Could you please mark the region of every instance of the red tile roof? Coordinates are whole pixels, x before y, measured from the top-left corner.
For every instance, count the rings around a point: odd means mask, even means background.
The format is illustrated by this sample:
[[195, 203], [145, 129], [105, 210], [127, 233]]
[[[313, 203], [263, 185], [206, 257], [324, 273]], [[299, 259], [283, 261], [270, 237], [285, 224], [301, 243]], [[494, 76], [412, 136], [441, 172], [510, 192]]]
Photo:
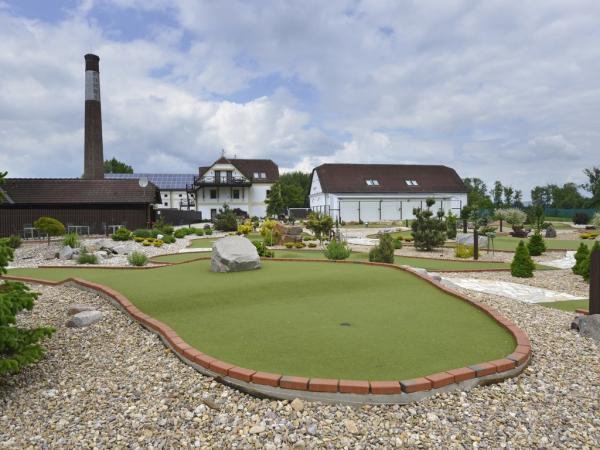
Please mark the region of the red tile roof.
[[[324, 164], [314, 169], [313, 173], [317, 173], [323, 192], [338, 193], [466, 193], [467, 189], [463, 182], [454, 169], [440, 165], [408, 165], [386, 164]], [[374, 185], [367, 184], [367, 180], [376, 180], [378, 184]], [[407, 180], [416, 181], [416, 185], [407, 184]]]
[[100, 204], [115, 203], [119, 204], [160, 203], [158, 188], [150, 182], [146, 188], [140, 188], [137, 179], [110, 180], [56, 179], [15, 178], [6, 180], [2, 187], [14, 204]]

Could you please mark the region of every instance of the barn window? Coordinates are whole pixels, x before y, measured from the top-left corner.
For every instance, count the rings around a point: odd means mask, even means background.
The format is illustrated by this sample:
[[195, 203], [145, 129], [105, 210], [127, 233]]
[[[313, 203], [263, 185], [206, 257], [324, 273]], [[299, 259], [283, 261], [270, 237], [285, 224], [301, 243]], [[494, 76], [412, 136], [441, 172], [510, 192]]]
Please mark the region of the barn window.
[[215, 189], [211, 189], [210, 192], [210, 198], [212, 199], [216, 199], [217, 197], [217, 190]]
[[410, 186], [418, 186], [418, 184], [416, 180], [405, 180], [405, 183]]
[[378, 180], [376, 179], [367, 179], [366, 182], [367, 185], [372, 186], [379, 186], [380, 184]]

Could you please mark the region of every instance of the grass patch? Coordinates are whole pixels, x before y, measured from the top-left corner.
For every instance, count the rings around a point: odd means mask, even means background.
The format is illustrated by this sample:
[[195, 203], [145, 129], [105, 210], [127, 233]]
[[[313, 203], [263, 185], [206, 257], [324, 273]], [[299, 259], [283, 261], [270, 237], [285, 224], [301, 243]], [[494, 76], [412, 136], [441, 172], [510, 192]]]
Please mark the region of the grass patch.
[[[168, 324], [189, 344], [224, 361], [257, 370], [311, 377], [393, 380], [416, 377], [504, 357], [514, 349], [515, 343], [511, 335], [478, 309], [439, 290], [430, 284], [408, 273], [381, 267], [357, 265], [264, 261], [261, 270], [226, 274], [209, 272], [210, 261], [198, 261], [193, 263], [142, 271], [98, 269], [13, 269], [10, 274], [57, 280], [75, 276], [106, 285], [122, 293], [144, 312]], [[345, 322], [352, 326], [339, 326]]]
[[564, 311], [573, 312], [577, 309], [589, 309], [589, 300], [585, 299], [586, 300], [572, 300], [553, 302], [539, 303], [539, 305]]
[[[195, 239], [190, 242], [189, 248], [212, 248], [214, 242], [219, 238], [198, 238], [200, 239]], [[248, 239], [253, 240], [257, 239], [262, 240], [262, 236], [258, 233], [251, 233], [248, 235]]]

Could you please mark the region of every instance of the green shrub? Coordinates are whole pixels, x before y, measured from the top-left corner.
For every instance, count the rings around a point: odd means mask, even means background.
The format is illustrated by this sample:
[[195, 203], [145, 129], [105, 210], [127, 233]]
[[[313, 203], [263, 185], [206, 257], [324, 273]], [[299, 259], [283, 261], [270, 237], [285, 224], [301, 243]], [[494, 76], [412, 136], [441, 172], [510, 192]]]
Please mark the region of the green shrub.
[[330, 233], [333, 228], [334, 224], [333, 220], [331, 216], [314, 212], [311, 212], [308, 216], [306, 223], [306, 227], [315, 235], [315, 238], [321, 242], [329, 237]]
[[457, 216], [455, 215], [451, 212], [449, 212], [446, 218], [446, 226], [447, 232], [446, 230], [447, 238], [450, 239], [455, 239], [457, 234]]
[[5, 245], [12, 249], [16, 249], [20, 247], [22, 242], [21, 237], [17, 235], [11, 235], [11, 236], [4, 238], [0, 238], [0, 243]]
[[64, 236], [63, 241], [63, 245], [66, 246], [73, 248], [78, 248], [80, 244], [79, 236], [75, 233], [69, 233]]
[[373, 262], [394, 263], [394, 247], [392, 235], [388, 233], [383, 233], [379, 238], [379, 244], [372, 248], [369, 252], [369, 261]]
[[[30, 291], [23, 283], [6, 281], [0, 285], [0, 375], [19, 372], [25, 366], [40, 360], [44, 354], [44, 350], [39, 343], [43, 338], [51, 336], [55, 330], [50, 327], [28, 328], [24, 329], [17, 326], [16, 315], [23, 310], [32, 310], [38, 294]], [[3, 241], [0, 245], [0, 275], [6, 272], [6, 267], [13, 257], [14, 250]]]
[[284, 245], [286, 248], [291, 249], [295, 246], [295, 243], [293, 242], [286, 242]]
[[132, 232], [133, 236], [136, 237], [147, 238], [152, 237], [152, 233], [151, 230], [145, 229], [138, 229]]
[[212, 228], [206, 228], [205, 226], [204, 230], [204, 234], [207, 235], [212, 235], [213, 233], [213, 232]]
[[150, 246], [152, 245], [152, 241], [148, 239], [147, 239], [142, 242], [143, 247], [144, 246]]
[[527, 247], [522, 240], [518, 245], [516, 250], [515, 255], [511, 264], [511, 272], [512, 276], [522, 278], [529, 278], [533, 277], [533, 271], [535, 267], [534, 263], [529, 254]]
[[303, 236], [302, 239], [304, 241], [310, 241], [315, 239], [311, 236], [305, 235], [307, 236]]
[[307, 245], [302, 242], [299, 242], [295, 243], [295, 248], [300, 249], [307, 247], [305, 246]]
[[181, 239], [187, 236], [187, 232], [185, 228], [179, 228], [181, 229], [177, 229], [174, 233], [173, 236], [178, 239]]
[[77, 261], [80, 264], [96, 264], [98, 263], [98, 259], [96, 255], [92, 253], [89, 253], [85, 247], [82, 247], [79, 255]]
[[65, 234], [65, 228], [63, 224], [57, 220], [53, 218], [49, 217], [41, 217], [33, 223], [34, 227], [38, 229], [44, 233], [48, 236], [48, 245], [50, 245], [50, 240], [52, 236], [61, 236]]
[[351, 251], [346, 242], [336, 239], [332, 239], [325, 249], [324, 253], [327, 259], [332, 260], [343, 260], [347, 259], [350, 255]]
[[163, 246], [164, 242], [164, 241], [157, 239], [151, 244], [155, 247], [159, 248]]
[[572, 273], [583, 276], [582, 266], [584, 263], [585, 259], [589, 257], [590, 252], [588, 246], [584, 243], [580, 243], [578, 248], [574, 257], [576, 261], [575, 265], [572, 268]]
[[203, 229], [199, 228], [195, 228], [194, 231], [194, 233], [198, 236], [204, 236], [205, 232]]
[[572, 219], [574, 224], [583, 225], [587, 224], [590, 220], [590, 218], [587, 213], [581, 212], [579, 212], [574, 214], [573, 219]]
[[393, 240], [394, 249], [402, 249], [403, 245], [402, 238], [400, 237], [398, 237]]
[[124, 227], [121, 227], [111, 236], [114, 241], [126, 241], [131, 239], [132, 233], [128, 229]]
[[148, 261], [148, 257], [143, 253], [133, 251], [128, 257], [128, 261], [130, 265], [135, 266], [143, 266], [147, 265]]
[[234, 212], [234, 211], [230, 209], [229, 205], [224, 204], [222, 209], [219, 212], [216, 217], [214, 225], [215, 229], [228, 232], [231, 231], [237, 231], [238, 225], [237, 217]]
[[417, 209], [413, 210], [416, 218], [411, 225], [415, 248], [424, 251], [432, 251], [434, 248], [443, 246], [446, 240], [446, 223], [442, 220], [443, 216], [443, 210], [438, 211], [436, 218], [430, 208], [436, 201], [429, 197], [426, 202], [427, 206], [427, 210]]
[[308, 247], [311, 248], [316, 248], [317, 246], [317, 244], [313, 242], [309, 242], [311, 243], [308, 243]]
[[539, 256], [546, 251], [546, 246], [543, 238], [540, 232], [536, 230], [536, 231], [530, 238], [527, 244], [528, 249], [530, 256]]
[[474, 249], [473, 246], [469, 246], [462, 244], [458, 244], [455, 248], [455, 255], [456, 257], [465, 259], [473, 257], [474, 253]]
[[274, 252], [272, 250], [268, 249], [264, 242], [264, 241], [257, 240], [253, 240], [252, 242], [255, 247], [256, 247], [258, 255], [261, 257], [271, 258], [274, 256]]
[[133, 239], [135, 242], [140, 243], [144, 241], [146, 239], [142, 237], [135, 236]]
[[166, 244], [172, 244], [176, 242], [176, 238], [172, 235], [165, 235], [162, 240]]
[[591, 260], [592, 254], [596, 251], [600, 251], [600, 242], [596, 241], [590, 251], [588, 256], [582, 261], [581, 266], [581, 274], [586, 282], [589, 282], [590, 277], [591, 273]]

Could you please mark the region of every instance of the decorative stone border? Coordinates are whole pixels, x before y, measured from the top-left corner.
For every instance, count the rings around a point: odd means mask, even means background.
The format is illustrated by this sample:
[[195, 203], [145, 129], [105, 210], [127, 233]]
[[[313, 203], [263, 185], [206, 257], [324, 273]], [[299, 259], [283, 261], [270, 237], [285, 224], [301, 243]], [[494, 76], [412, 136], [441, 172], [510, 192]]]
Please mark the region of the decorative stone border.
[[289, 400], [294, 398], [331, 403], [360, 404], [406, 404], [435, 394], [459, 389], [468, 390], [476, 386], [496, 383], [520, 374], [528, 364], [532, 356], [531, 344], [527, 334], [491, 307], [470, 299], [409, 267], [390, 264], [358, 261], [340, 261], [272, 258], [276, 261], [289, 261], [368, 265], [386, 267], [411, 273], [450, 295], [472, 305], [491, 317], [512, 334], [517, 344], [513, 352], [504, 358], [406, 380], [386, 381], [309, 378], [256, 371], [222, 361], [201, 352], [183, 341], [172, 328], [139, 310], [124, 295], [106, 286], [77, 278], [71, 278], [58, 282], [26, 277], [4, 275], [0, 278], [47, 285], [73, 285], [82, 289], [92, 291], [106, 298], [146, 328], [159, 335], [163, 342], [184, 362], [198, 371], [223, 383], [255, 396]]

